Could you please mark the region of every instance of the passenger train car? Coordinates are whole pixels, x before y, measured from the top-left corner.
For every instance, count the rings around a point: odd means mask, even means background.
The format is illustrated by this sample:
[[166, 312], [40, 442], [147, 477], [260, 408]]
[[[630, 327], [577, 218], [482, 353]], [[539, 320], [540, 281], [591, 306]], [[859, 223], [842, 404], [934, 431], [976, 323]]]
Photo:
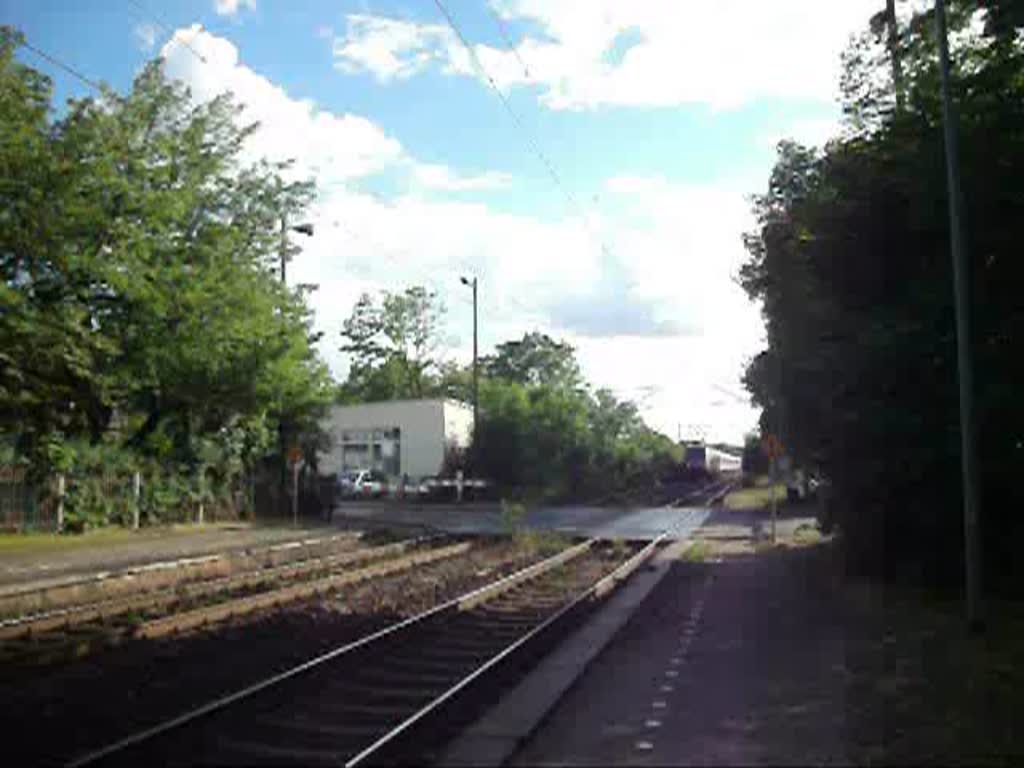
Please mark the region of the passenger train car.
[[687, 469], [694, 471], [702, 471], [711, 474], [737, 473], [741, 471], [742, 465], [742, 458], [701, 443], [694, 443], [687, 445], [684, 456], [684, 463]]

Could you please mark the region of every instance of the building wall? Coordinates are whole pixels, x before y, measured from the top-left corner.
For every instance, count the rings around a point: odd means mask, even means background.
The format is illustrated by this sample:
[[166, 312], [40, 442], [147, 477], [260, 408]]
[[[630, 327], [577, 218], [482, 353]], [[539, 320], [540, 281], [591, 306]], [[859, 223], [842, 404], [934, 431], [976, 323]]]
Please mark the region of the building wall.
[[320, 471], [324, 474], [336, 474], [343, 468], [342, 433], [347, 430], [383, 430], [400, 429], [400, 471], [413, 479], [439, 474], [443, 464], [446, 439], [450, 438], [460, 442], [466, 432], [464, 412], [468, 411], [468, 433], [472, 432], [472, 411], [459, 402], [438, 400], [407, 400], [332, 407], [323, 427], [329, 436], [331, 448], [320, 458]]

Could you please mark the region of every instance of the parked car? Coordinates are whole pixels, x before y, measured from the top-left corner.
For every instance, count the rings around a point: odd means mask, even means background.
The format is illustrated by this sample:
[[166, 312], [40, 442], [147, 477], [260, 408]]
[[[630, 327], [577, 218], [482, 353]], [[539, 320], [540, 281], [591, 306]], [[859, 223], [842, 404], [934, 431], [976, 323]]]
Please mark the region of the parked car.
[[[417, 488], [420, 501], [442, 501], [446, 502], [455, 501], [458, 496], [457, 486], [458, 482], [455, 478], [429, 477], [421, 480]], [[463, 487], [463, 500], [469, 501], [486, 499], [492, 487], [488, 481], [470, 478], [464, 478], [462, 483]]]
[[384, 474], [376, 470], [352, 470], [344, 473], [339, 477], [339, 493], [342, 498], [380, 498], [387, 492], [388, 482]]

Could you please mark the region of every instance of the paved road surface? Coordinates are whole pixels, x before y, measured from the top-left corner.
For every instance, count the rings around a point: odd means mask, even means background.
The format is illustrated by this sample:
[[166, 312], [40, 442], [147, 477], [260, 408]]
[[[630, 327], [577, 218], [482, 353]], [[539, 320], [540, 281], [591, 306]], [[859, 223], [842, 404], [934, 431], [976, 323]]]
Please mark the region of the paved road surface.
[[[700, 507], [674, 508], [663, 507], [638, 509], [580, 507], [543, 508], [531, 511], [524, 517], [523, 524], [532, 529], [556, 531], [573, 535], [650, 540], [667, 531], [677, 538], [687, 538], [707, 518], [708, 510]], [[360, 505], [344, 505], [334, 515], [335, 522], [349, 526], [426, 525], [454, 533], [500, 533], [505, 530], [500, 511], [494, 508], [460, 510], [454, 507], [435, 508], [428, 506], [419, 509], [370, 504]]]

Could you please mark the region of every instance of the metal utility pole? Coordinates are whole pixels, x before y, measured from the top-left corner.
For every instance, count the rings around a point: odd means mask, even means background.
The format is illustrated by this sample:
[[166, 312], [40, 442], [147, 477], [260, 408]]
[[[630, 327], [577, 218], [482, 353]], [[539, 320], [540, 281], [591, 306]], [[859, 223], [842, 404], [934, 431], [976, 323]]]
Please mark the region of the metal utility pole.
[[313, 224], [309, 223], [300, 224], [289, 227], [287, 223], [287, 216], [282, 214], [281, 221], [281, 241], [279, 250], [280, 270], [280, 279], [282, 284], [287, 285], [286, 274], [286, 266], [289, 248], [287, 233], [292, 231], [309, 236], [313, 236], [314, 232]]
[[281, 221], [281, 241], [279, 250], [280, 270], [280, 280], [283, 285], [287, 285], [286, 274], [286, 265], [288, 253], [288, 240], [287, 235], [288, 229], [286, 216], [282, 214]]
[[893, 84], [896, 98], [897, 111], [902, 113], [904, 105], [904, 78], [902, 64], [902, 54], [900, 47], [899, 31], [895, 5], [897, 0], [886, 0], [885, 20], [887, 28], [887, 45], [889, 53]]
[[936, 0], [935, 11], [943, 104], [951, 251], [953, 266], [959, 382], [959, 401], [961, 436], [961, 457], [963, 498], [966, 616], [969, 626], [976, 629], [981, 627], [981, 562], [979, 532], [979, 500], [974, 413], [970, 304], [970, 267], [966, 251], [963, 227], [963, 203], [959, 162], [958, 114], [952, 98], [950, 86], [950, 67], [946, 17], [944, 0]]
[[[288, 238], [289, 230], [310, 236], [314, 234], [313, 224], [305, 223], [289, 227], [286, 214], [281, 215], [281, 239], [279, 251], [280, 267], [280, 279], [283, 286], [287, 287], [286, 270], [289, 249]], [[285, 453], [287, 449], [287, 437], [283, 423], [279, 423], [279, 446], [282, 456], [282, 468], [280, 480], [282, 496], [286, 490], [287, 478], [287, 469], [285, 465]], [[298, 478], [298, 466], [296, 462], [293, 469], [292, 508], [293, 523], [297, 525], [298, 490], [297, 486]]]
[[474, 276], [471, 281], [465, 277], [461, 277], [461, 282], [465, 285], [470, 286], [472, 290], [473, 312], [473, 414], [474, 418], [473, 431], [473, 442], [474, 452], [478, 449], [479, 399], [478, 341], [478, 279]]

